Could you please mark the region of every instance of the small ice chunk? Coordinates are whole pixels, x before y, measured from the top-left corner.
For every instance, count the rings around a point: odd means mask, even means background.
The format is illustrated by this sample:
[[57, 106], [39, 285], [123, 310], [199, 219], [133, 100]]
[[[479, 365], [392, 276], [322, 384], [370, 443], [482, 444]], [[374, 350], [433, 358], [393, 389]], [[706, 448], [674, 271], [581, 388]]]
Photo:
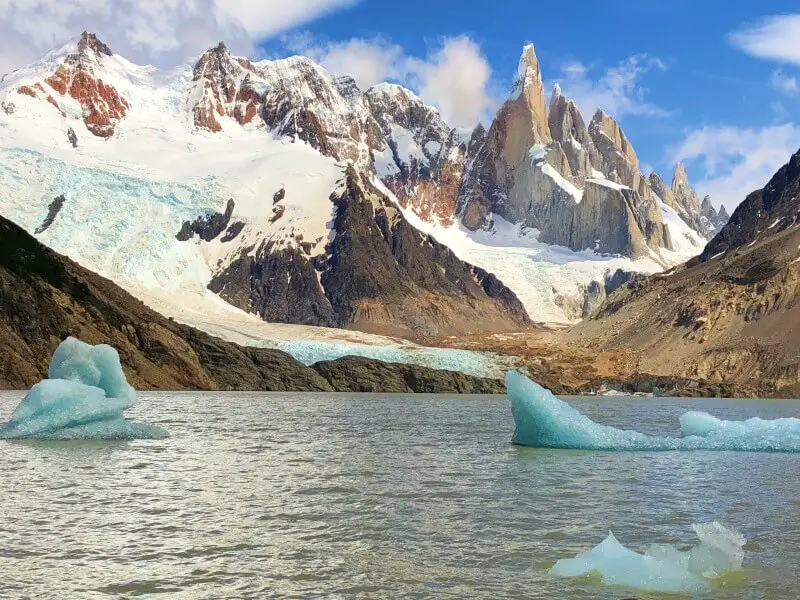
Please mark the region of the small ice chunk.
[[29, 438], [61, 440], [72, 439], [145, 439], [166, 437], [168, 432], [159, 428], [127, 421], [121, 414], [136, 402], [135, 390], [127, 383], [117, 351], [108, 345], [92, 346], [71, 337], [62, 342], [54, 354], [48, 373], [48, 378], [33, 386], [13, 413], [9, 422], [0, 428], [0, 438], [10, 439]]
[[579, 577], [598, 573], [604, 584], [654, 592], [691, 594], [709, 592], [713, 580], [728, 572], [741, 570], [745, 553], [743, 549], [746, 540], [740, 533], [726, 528], [718, 522], [692, 525], [701, 542], [687, 551], [683, 552], [668, 544], [652, 544], [643, 555], [627, 548], [618, 541], [611, 532], [601, 544], [570, 559], [561, 559], [550, 570], [551, 574], [558, 577]]

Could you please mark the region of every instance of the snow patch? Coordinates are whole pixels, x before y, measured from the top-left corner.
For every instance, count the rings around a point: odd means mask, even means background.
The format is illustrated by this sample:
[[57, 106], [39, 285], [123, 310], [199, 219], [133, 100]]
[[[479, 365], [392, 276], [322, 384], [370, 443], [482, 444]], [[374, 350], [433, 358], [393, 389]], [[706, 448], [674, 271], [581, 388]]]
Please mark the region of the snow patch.
[[565, 191], [572, 197], [576, 204], [581, 202], [583, 196], [583, 192], [566, 179], [550, 164], [543, 164], [541, 167], [542, 172], [551, 178], [559, 187]]

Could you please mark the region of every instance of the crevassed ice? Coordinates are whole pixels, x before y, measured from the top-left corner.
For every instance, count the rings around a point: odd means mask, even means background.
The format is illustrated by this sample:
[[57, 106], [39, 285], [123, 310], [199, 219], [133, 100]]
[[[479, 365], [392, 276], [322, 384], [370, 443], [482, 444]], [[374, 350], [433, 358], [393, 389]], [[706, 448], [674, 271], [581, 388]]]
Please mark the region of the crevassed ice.
[[612, 533], [599, 545], [572, 558], [559, 560], [549, 572], [556, 577], [581, 577], [593, 574], [599, 575], [604, 584], [655, 592], [689, 594], [704, 593], [710, 590], [714, 580], [726, 573], [741, 569], [745, 554], [743, 547], [747, 540], [737, 532], [726, 528], [718, 522], [692, 525], [701, 542], [687, 551], [680, 551], [670, 544], [652, 544], [644, 554], [637, 553], [621, 544]]
[[0, 439], [44, 439], [59, 440], [82, 439], [151, 439], [167, 437], [168, 433], [164, 429], [128, 421], [121, 414], [136, 402], [135, 390], [127, 383], [117, 351], [108, 345], [92, 346], [71, 337], [61, 343], [53, 356], [47, 378], [32, 387], [13, 413], [9, 422], [0, 428]]
[[680, 417], [681, 437], [657, 436], [647, 435], [634, 430], [624, 430], [596, 423], [565, 402], [558, 399], [548, 390], [530, 380], [518, 371], [510, 371], [506, 377], [506, 385], [512, 401], [512, 411], [516, 426], [513, 442], [521, 445], [552, 448], [619, 451], [672, 451], [705, 450], [757, 452], [800, 452], [800, 419], [788, 418], [769, 420], [754, 418], [743, 421], [725, 421], [703, 412], [688, 412]]

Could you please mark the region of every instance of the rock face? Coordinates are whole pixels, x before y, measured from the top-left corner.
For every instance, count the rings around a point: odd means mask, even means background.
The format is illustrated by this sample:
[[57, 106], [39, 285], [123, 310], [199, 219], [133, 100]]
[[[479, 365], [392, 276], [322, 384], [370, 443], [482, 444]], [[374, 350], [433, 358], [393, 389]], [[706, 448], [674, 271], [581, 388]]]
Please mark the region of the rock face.
[[688, 176], [682, 163], [677, 164], [673, 178], [672, 184], [669, 188], [657, 173], [650, 173], [649, 184], [655, 194], [666, 204], [676, 211], [683, 221], [696, 232], [704, 238], [709, 239], [726, 223], [729, 217], [723, 207], [718, 215], [708, 195], [701, 203], [697, 194], [690, 186]]
[[427, 221], [437, 221], [449, 226], [454, 220], [463, 170], [466, 148], [456, 131], [448, 126], [434, 108], [425, 104], [415, 95], [402, 87], [391, 84], [381, 84], [369, 89], [366, 95], [372, 114], [380, 127], [382, 138], [376, 138], [376, 146], [373, 150], [376, 172], [404, 207], [411, 207], [417, 215]]
[[356, 393], [452, 393], [475, 394], [504, 394], [506, 388], [500, 380], [483, 379], [455, 372], [441, 371], [415, 365], [379, 363], [371, 360], [358, 357], [347, 357], [338, 360], [322, 362], [313, 365], [313, 369], [319, 373], [335, 387], [337, 391]]
[[566, 156], [572, 181], [579, 185], [583, 180], [595, 176], [595, 172], [599, 172], [602, 166], [602, 158], [597, 150], [586, 126], [583, 118], [575, 102], [562, 95], [561, 88], [556, 84], [552, 93], [549, 114], [549, 127], [553, 139], [559, 143]]
[[192, 109], [195, 126], [214, 132], [223, 130], [218, 118], [227, 116], [235, 119], [241, 126], [256, 122], [261, 102], [261, 97], [254, 87], [252, 79], [255, 69], [250, 61], [243, 59], [234, 59], [229, 53], [224, 43], [220, 42], [218, 46], [204, 53], [196, 64], [193, 72], [194, 90], [191, 95], [199, 98]]
[[[96, 73], [105, 57], [113, 55], [110, 49], [93, 34], [84, 31], [77, 45], [77, 51], [73, 54], [68, 55], [52, 76], [46, 79], [46, 84], [61, 96], [69, 96], [80, 104], [83, 112], [83, 121], [87, 129], [96, 137], [109, 138], [114, 134], [116, 123], [125, 117], [129, 108], [129, 103], [114, 87], [105, 82]], [[58, 103], [49, 96], [47, 100], [63, 112]]]
[[682, 162], [679, 162], [675, 170], [672, 185], [672, 192], [676, 203], [683, 208], [688, 214], [700, 214], [700, 199], [696, 192], [691, 188], [685, 168]]
[[710, 233], [719, 231], [726, 225], [730, 218], [724, 206], [721, 206], [718, 213], [712, 203], [709, 195], [705, 196], [701, 205], [701, 218], [704, 226], [708, 229]]
[[196, 235], [204, 241], [209, 242], [215, 239], [223, 233], [229, 226], [233, 212], [235, 208], [235, 203], [233, 199], [229, 199], [224, 213], [214, 213], [199, 217], [194, 222], [186, 221], [176, 236], [177, 241], [186, 241], [192, 238]]
[[[518, 76], [509, 98], [500, 109], [480, 147], [475, 139], [470, 144], [473, 149], [468, 157], [469, 170], [464, 177], [464, 185], [460, 195], [459, 212], [465, 216], [464, 225], [473, 230], [485, 226], [491, 213], [507, 215], [514, 221], [522, 211], [511, 199], [516, 182], [529, 167], [532, 147], [544, 147], [551, 141], [544, 90], [538, 60], [531, 44], [523, 49], [518, 68]], [[523, 197], [522, 204], [526, 205], [537, 199], [520, 193]]]
[[331, 240], [323, 254], [311, 257], [304, 250], [292, 249], [275, 253], [270, 246], [259, 247], [254, 256], [244, 255], [214, 277], [209, 288], [232, 304], [246, 310], [253, 310], [266, 319], [294, 323], [353, 328], [376, 333], [399, 334], [409, 337], [483, 330], [510, 330], [529, 323], [527, 314], [516, 296], [492, 275], [458, 260], [449, 249], [411, 227], [391, 202], [367, 182], [351, 166], [343, 192], [332, 198], [336, 208]]
[[668, 231], [664, 226], [653, 202], [645, 200], [636, 192], [629, 188], [601, 183], [597, 180], [587, 180], [582, 201], [578, 204], [566, 205], [572, 207], [572, 219], [568, 221], [569, 227], [556, 230], [554, 226], [560, 220], [552, 219], [540, 238], [544, 241], [569, 247], [575, 250], [591, 249], [604, 254], [619, 254], [629, 256], [647, 256], [650, 249], [671, 248]]
[[[459, 218], [468, 229], [490, 228], [493, 213], [508, 221], [539, 229], [539, 241], [580, 250], [590, 249], [605, 253], [638, 257], [658, 255], [661, 248], [672, 249], [672, 242], [650, 183], [641, 175], [636, 153], [618, 123], [600, 109], [587, 127], [576, 103], [563, 95], [559, 86], [554, 88], [548, 113], [545, 107], [540, 72], [532, 47], [526, 47], [523, 53], [518, 81], [485, 136], [482, 129], [476, 130], [467, 148], [458, 207]], [[674, 202], [671, 192], [665, 203]]]
[[800, 151], [791, 157], [790, 161], [779, 170], [763, 189], [753, 192], [737, 207], [729, 221], [709, 243], [701, 256], [701, 261], [707, 261], [712, 257], [721, 253], [727, 253], [753, 243], [760, 239], [765, 239], [789, 228], [796, 224], [800, 213]]
[[218, 339], [160, 316], [111, 282], [50, 251], [14, 224], [0, 217], [0, 389], [26, 389], [46, 377], [50, 358], [60, 341], [73, 334], [92, 344], [107, 343], [118, 349], [128, 381], [137, 389], [291, 391], [329, 392], [368, 389], [375, 392], [472, 393], [504, 393], [500, 382], [413, 366], [388, 364], [368, 359], [348, 357], [332, 363], [320, 363], [313, 368], [304, 366], [287, 354], [276, 350], [242, 347]]
[[591, 137], [602, 158], [602, 170], [608, 179], [642, 193], [639, 162], [634, 149], [617, 122], [603, 111], [598, 109], [591, 121], [588, 130]]
[[38, 235], [46, 231], [51, 226], [67, 199], [62, 195], [60, 195], [51, 202], [48, 208], [48, 213], [40, 225], [35, 229], [35, 234]]

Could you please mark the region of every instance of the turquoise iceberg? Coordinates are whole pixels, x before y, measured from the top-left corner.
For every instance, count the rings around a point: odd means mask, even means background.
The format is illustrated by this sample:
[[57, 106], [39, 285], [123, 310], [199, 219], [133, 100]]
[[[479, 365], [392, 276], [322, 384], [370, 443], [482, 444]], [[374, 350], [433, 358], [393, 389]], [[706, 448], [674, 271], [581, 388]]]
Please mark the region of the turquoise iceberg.
[[512, 401], [512, 411], [516, 426], [512, 442], [520, 445], [549, 448], [618, 451], [671, 451], [704, 450], [755, 452], [800, 452], [800, 419], [788, 418], [769, 420], [754, 418], [744, 421], [725, 421], [703, 412], [688, 412], [680, 417], [682, 437], [652, 436], [632, 430], [624, 430], [596, 423], [565, 402], [558, 399], [548, 390], [530, 380], [518, 371], [510, 371], [506, 377], [506, 386]]
[[710, 591], [715, 580], [727, 573], [741, 570], [744, 557], [745, 538], [737, 532], [726, 528], [717, 522], [692, 526], [701, 542], [687, 551], [680, 551], [668, 544], [652, 544], [643, 555], [624, 547], [611, 533], [601, 544], [573, 558], [559, 560], [549, 572], [558, 577], [581, 577], [594, 574], [600, 576], [603, 584], [661, 593], [697, 594]]
[[108, 345], [92, 346], [71, 337], [62, 342], [54, 354], [48, 372], [48, 378], [33, 386], [13, 413], [9, 422], [0, 428], [0, 439], [40, 439], [61, 440], [84, 439], [108, 440], [151, 439], [168, 437], [168, 433], [160, 428], [128, 421], [123, 416], [123, 412], [134, 405], [136, 398], [135, 390], [127, 383], [117, 351]]

